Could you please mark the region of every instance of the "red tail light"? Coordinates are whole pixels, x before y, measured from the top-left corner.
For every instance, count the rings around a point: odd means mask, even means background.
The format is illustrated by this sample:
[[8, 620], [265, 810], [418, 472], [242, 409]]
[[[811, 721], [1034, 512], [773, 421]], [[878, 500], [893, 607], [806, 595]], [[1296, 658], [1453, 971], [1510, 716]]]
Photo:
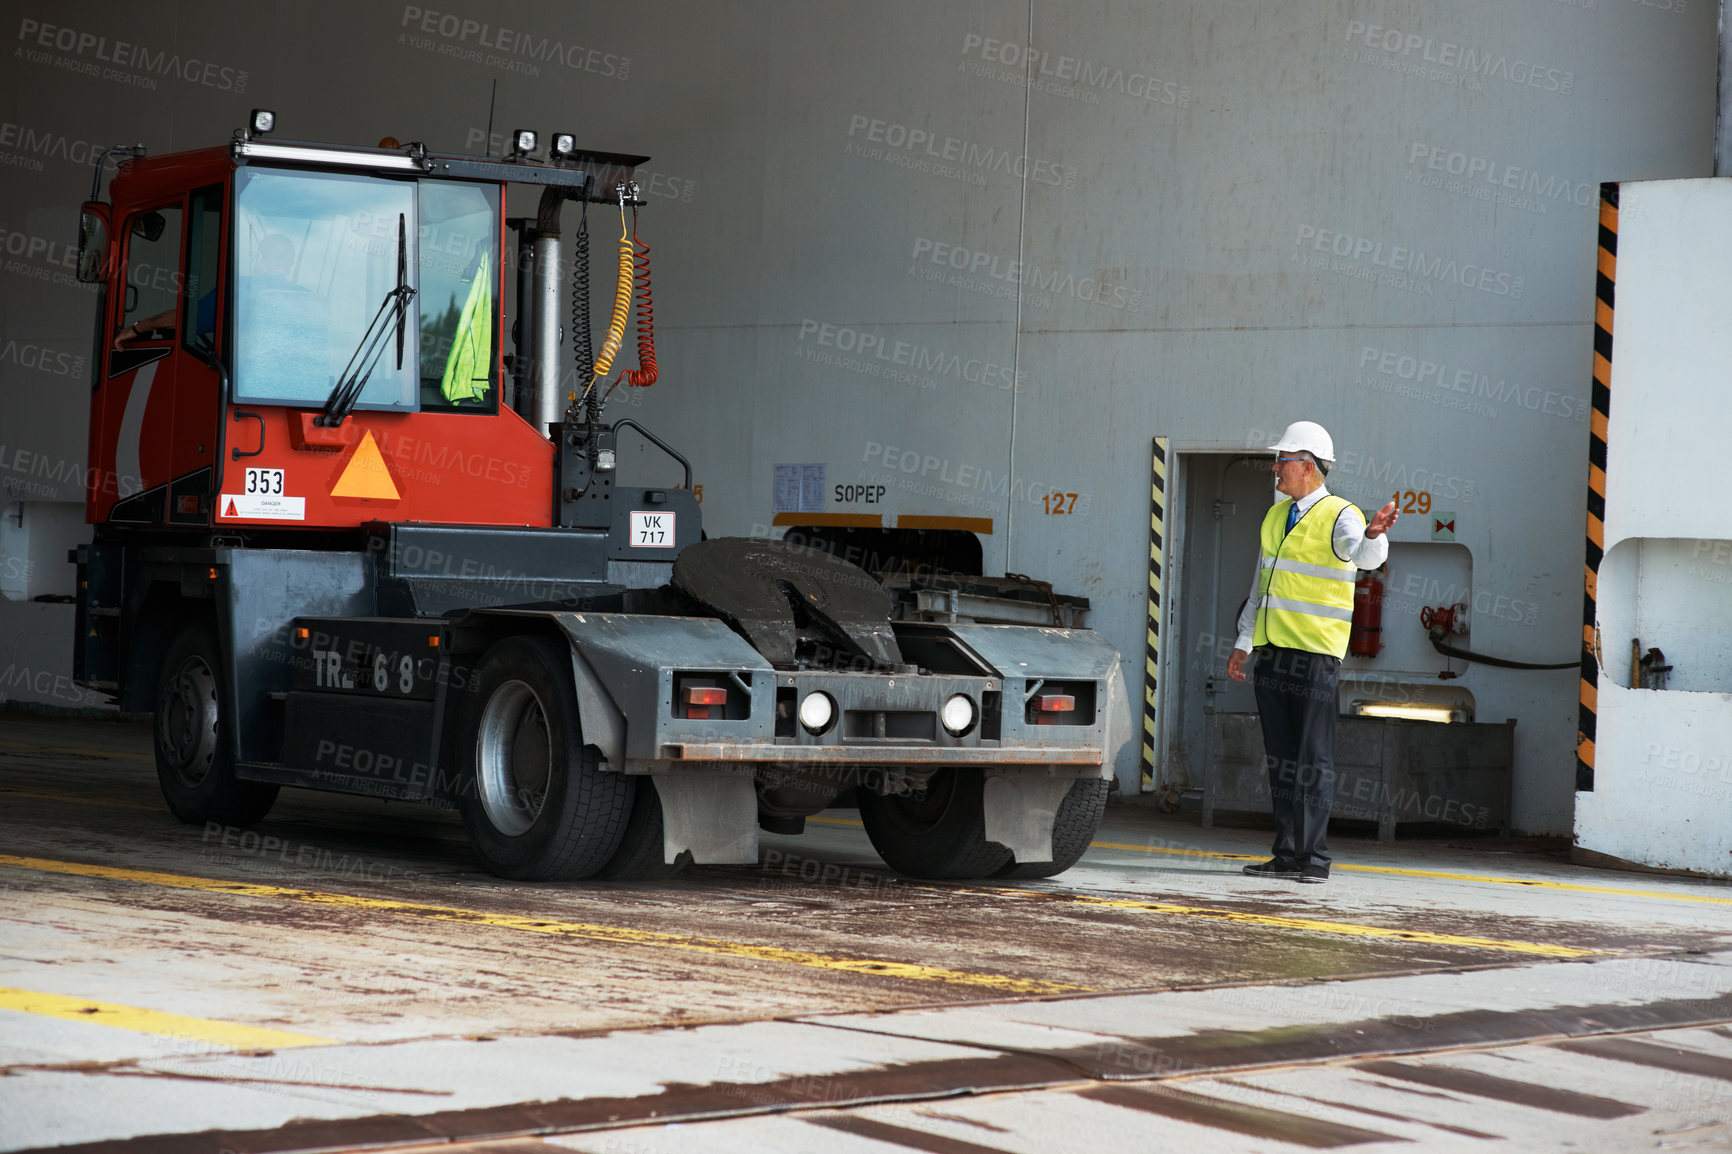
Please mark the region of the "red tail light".
[[1036, 700], [1037, 711], [1045, 712], [1070, 712], [1076, 710], [1076, 698], [1072, 695], [1051, 694], [1038, 696]]
[[686, 707], [686, 718], [691, 719], [709, 719], [711, 706], [725, 706], [727, 702], [727, 689], [718, 687], [688, 687], [685, 691]]

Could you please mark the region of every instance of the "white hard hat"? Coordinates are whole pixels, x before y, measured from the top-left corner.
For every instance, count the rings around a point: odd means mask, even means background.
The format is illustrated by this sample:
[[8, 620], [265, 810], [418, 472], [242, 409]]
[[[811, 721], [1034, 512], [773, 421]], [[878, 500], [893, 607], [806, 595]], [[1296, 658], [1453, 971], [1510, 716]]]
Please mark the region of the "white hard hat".
[[1308, 421], [1299, 421], [1290, 424], [1277, 442], [1269, 447], [1271, 451], [1281, 452], [1308, 451], [1321, 462], [1332, 463], [1335, 457], [1331, 436], [1320, 424]]

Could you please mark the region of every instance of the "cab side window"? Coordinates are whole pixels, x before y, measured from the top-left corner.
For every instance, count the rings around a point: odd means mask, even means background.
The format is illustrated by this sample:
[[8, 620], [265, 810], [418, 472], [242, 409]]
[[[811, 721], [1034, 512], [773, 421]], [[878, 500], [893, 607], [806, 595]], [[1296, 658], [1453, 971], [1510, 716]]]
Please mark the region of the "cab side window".
[[135, 339], [149, 339], [152, 332], [173, 332], [176, 327], [181, 279], [180, 267], [182, 211], [179, 203], [137, 213], [129, 220], [127, 230], [126, 286], [119, 328]]
[[219, 185], [197, 190], [191, 196], [188, 218], [189, 243], [187, 252], [186, 289], [182, 299], [181, 331], [183, 343], [198, 354], [214, 353], [217, 306], [219, 295], [223, 188]]

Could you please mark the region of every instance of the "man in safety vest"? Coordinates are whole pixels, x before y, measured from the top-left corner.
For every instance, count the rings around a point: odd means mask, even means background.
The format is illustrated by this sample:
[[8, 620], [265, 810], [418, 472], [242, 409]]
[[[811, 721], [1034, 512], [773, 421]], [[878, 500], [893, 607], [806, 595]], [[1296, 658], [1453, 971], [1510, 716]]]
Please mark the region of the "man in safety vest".
[[1272, 448], [1277, 490], [1288, 498], [1275, 503], [1262, 522], [1259, 565], [1250, 596], [1238, 620], [1238, 637], [1227, 667], [1230, 678], [1243, 682], [1253, 646], [1262, 651], [1253, 674], [1276, 830], [1271, 861], [1243, 868], [1247, 875], [1320, 883], [1328, 879], [1331, 860], [1326, 846], [1326, 827], [1333, 799], [1333, 757], [1338, 711], [1337, 683], [1340, 661], [1347, 651], [1358, 570], [1381, 567], [1388, 554], [1387, 532], [1398, 516], [1393, 500], [1367, 522], [1358, 507], [1326, 490], [1323, 477], [1334, 458], [1332, 438], [1319, 424], [1301, 420], [1290, 425]]

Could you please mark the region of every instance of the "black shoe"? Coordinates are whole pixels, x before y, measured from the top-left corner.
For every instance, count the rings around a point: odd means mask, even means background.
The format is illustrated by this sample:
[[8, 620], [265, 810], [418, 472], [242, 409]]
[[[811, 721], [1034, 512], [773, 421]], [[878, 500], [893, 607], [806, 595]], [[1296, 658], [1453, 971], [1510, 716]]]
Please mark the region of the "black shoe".
[[1294, 861], [1273, 858], [1266, 862], [1243, 867], [1242, 873], [1255, 877], [1292, 879], [1301, 877], [1303, 871]]
[[1329, 865], [1306, 864], [1299, 873], [1297, 879], [1300, 883], [1318, 884], [1326, 882], [1329, 876]]

